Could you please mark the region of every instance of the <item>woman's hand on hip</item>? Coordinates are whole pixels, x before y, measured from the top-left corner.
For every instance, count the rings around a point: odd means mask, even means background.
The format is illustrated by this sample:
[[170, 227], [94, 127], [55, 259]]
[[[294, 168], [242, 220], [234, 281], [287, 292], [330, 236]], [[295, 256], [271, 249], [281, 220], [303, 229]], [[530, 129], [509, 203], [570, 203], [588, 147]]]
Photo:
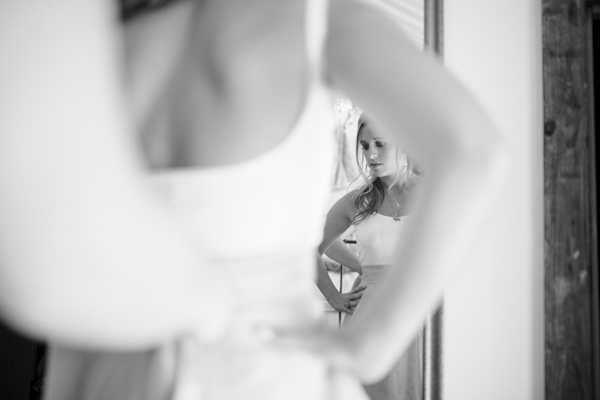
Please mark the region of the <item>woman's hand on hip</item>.
[[363, 285], [353, 287], [351, 291], [346, 293], [339, 293], [333, 297], [327, 300], [336, 311], [345, 312], [349, 314], [353, 313], [361, 298], [366, 287]]

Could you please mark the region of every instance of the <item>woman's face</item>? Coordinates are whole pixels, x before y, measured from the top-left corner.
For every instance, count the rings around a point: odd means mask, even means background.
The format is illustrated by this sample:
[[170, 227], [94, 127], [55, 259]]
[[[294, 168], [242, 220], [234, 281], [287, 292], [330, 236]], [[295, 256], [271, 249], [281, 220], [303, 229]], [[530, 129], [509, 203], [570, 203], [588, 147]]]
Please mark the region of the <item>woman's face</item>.
[[376, 135], [367, 123], [360, 131], [359, 143], [362, 148], [365, 157], [369, 167], [377, 177], [396, 176], [399, 167], [406, 167], [406, 158], [401, 156], [399, 161], [397, 158], [397, 146], [384, 140]]

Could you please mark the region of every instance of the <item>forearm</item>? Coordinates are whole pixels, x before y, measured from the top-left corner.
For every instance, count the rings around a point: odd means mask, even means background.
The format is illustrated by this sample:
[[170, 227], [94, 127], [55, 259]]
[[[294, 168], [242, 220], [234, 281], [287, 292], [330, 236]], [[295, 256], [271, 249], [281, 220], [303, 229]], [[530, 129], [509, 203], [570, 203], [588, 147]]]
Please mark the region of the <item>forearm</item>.
[[330, 258], [344, 266], [349, 268], [354, 271], [361, 273], [362, 269], [359, 261], [355, 253], [351, 251], [342, 239], [337, 239], [326, 249], [324, 253]]
[[338, 290], [333, 283], [329, 275], [325, 264], [323, 260], [319, 254], [317, 254], [317, 267], [316, 284], [319, 289], [327, 301], [331, 304], [333, 297], [340, 294]]

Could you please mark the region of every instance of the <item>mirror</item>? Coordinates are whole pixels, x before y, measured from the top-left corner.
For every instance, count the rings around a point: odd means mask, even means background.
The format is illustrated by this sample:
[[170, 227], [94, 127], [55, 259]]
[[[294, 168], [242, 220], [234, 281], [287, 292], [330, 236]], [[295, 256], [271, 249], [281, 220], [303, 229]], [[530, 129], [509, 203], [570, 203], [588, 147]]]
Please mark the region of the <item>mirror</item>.
[[[416, 46], [426, 51], [442, 56], [442, 0], [368, 0], [371, 4], [390, 16], [407, 34]], [[355, 183], [359, 175], [356, 157], [356, 147], [357, 123], [361, 112], [357, 106], [352, 103], [351, 99], [339, 97], [334, 106], [335, 120], [334, 133], [336, 141], [336, 158], [330, 203], [331, 206], [342, 196], [347, 193], [349, 185]], [[438, 310], [428, 318], [423, 334], [423, 399], [442, 399], [442, 355], [443, 305]], [[359, 274], [324, 256], [330, 277], [337, 288], [343, 293], [348, 293]], [[333, 325], [341, 327], [344, 319], [344, 313], [335, 311], [325, 300], [326, 319]], [[354, 247], [356, 243], [355, 238], [351, 235], [344, 240], [349, 247]]]

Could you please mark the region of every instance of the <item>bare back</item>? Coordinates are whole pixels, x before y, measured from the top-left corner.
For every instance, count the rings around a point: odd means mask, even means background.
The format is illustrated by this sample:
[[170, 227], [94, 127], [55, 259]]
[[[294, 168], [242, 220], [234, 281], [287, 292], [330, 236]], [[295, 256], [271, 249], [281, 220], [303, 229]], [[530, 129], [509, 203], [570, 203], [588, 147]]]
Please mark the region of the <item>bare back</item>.
[[[177, 2], [158, 12], [134, 19], [126, 29], [126, 42], [130, 44], [129, 74], [133, 83], [133, 102], [150, 101], [138, 114], [138, 124], [149, 165], [160, 168], [231, 164], [253, 158], [273, 147], [287, 136], [303, 108], [306, 82], [306, 69], [304, 19], [304, 1], [261, 0], [258, 4], [241, 0]], [[167, 54], [172, 56], [175, 51], [177, 60], [167, 65], [160, 61]], [[136, 86], [136, 79], [139, 74], [148, 76]], [[150, 100], [140, 97], [149, 95], [147, 87], [153, 87]], [[164, 35], [171, 35], [172, 41], [160, 40]], [[156, 66], [150, 71], [148, 65]]]

